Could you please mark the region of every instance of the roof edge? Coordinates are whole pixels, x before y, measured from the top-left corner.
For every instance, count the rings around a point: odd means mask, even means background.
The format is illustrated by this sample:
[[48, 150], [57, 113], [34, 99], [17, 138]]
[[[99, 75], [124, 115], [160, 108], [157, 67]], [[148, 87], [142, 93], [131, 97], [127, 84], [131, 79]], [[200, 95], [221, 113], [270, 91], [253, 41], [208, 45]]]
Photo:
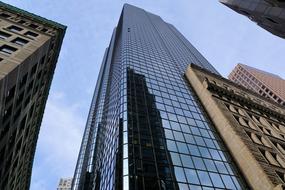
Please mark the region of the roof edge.
[[56, 27], [57, 29], [66, 30], [67, 26], [62, 24], [45, 18], [30, 12], [24, 10], [16, 7], [14, 6], [0, 1], [0, 8], [4, 8], [8, 10], [17, 14], [19, 14], [23, 16], [26, 16], [31, 18], [31, 20], [34, 20], [40, 23], [43, 23], [51, 26], [52, 27]]

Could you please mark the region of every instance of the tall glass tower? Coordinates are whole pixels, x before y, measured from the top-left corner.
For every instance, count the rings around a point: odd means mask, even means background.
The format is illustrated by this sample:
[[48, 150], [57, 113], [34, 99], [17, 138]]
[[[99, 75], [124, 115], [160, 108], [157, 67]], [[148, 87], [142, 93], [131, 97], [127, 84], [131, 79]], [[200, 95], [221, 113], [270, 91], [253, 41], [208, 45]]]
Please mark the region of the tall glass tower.
[[179, 189], [188, 190], [197, 189], [201, 190], [216, 189], [248, 189], [243, 179], [223, 143], [184, 76], [185, 70], [188, 64], [193, 63], [214, 73], [219, 74], [208, 62], [175, 27], [163, 21], [160, 17], [133, 6], [125, 4], [118, 25], [114, 30], [110, 44], [105, 53], [95, 90], [84, 134], [72, 185], [73, 190], [93, 189], [98, 190], [116, 189], [121, 190], [166, 190]]

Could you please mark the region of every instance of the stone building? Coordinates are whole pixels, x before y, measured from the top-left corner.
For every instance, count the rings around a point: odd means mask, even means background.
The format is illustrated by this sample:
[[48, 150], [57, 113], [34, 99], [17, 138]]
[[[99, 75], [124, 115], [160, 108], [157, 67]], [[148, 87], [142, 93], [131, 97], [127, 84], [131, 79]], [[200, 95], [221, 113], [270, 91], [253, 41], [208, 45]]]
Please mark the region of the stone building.
[[4, 3], [0, 2], [0, 190], [25, 190], [29, 189], [33, 162], [36, 145], [44, 110], [49, 90], [59, 54], [66, 27], [62, 25]]
[[203, 105], [205, 109], [231, 154], [234, 160], [247, 182], [251, 189], [260, 190], [281, 190], [284, 188], [285, 160], [285, 109], [280, 105], [246, 88], [199, 67], [193, 64], [187, 67], [186, 77]]

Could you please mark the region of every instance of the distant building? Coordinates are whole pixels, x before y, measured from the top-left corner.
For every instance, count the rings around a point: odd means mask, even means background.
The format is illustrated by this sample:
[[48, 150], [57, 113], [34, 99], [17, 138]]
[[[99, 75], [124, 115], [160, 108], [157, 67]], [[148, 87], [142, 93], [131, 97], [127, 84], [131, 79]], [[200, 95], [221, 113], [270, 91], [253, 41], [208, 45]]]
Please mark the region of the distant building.
[[[224, 78], [192, 64], [186, 71], [186, 76], [192, 88], [195, 92], [209, 116], [215, 127], [229, 151], [233, 157], [239, 169], [247, 181], [250, 188], [244, 189], [267, 190], [283, 190], [285, 187], [285, 108], [256, 93]], [[218, 184], [218, 180], [213, 182]]]
[[238, 64], [230, 74], [228, 78], [232, 81], [236, 82], [236, 83], [244, 86], [256, 92], [265, 97], [269, 98], [277, 103], [278, 103], [284, 106], [285, 104], [285, 80], [280, 77], [280, 76], [270, 73], [242, 64]]
[[241, 14], [246, 16], [263, 28], [272, 33], [282, 38], [285, 38], [285, 1], [283, 0], [221, 0], [219, 1], [235, 11]]
[[72, 178], [61, 178], [58, 186], [57, 190], [71, 190]]
[[0, 190], [29, 190], [33, 162], [36, 145], [41, 123], [49, 90], [56, 65], [66, 27], [62, 25], [4, 3], [0, 2]]

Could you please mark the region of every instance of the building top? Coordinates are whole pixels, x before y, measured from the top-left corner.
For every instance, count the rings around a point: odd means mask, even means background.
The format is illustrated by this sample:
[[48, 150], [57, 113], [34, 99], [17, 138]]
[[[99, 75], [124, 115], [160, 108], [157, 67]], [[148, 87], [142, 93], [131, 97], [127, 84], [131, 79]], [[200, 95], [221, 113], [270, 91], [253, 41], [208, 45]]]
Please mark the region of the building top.
[[262, 83], [262, 87], [266, 89], [267, 88], [274, 93], [271, 95], [275, 95], [274, 94], [280, 97], [284, 100], [285, 100], [285, 80], [280, 77], [280, 76], [264, 71], [260, 70], [256, 68], [251, 67], [247, 65], [242, 64], [238, 64], [235, 68], [230, 74], [229, 76], [230, 76], [234, 73], [236, 73], [238, 68], [240, 69], [244, 69], [246, 71], [251, 75], [258, 80], [258, 82]]
[[195, 65], [190, 65], [185, 74], [192, 88], [196, 93], [224, 142], [227, 146], [244, 177], [245, 177], [250, 187], [245, 189], [272, 190], [284, 190], [285, 186], [285, 108], [257, 94], [222, 77], [209, 72]]
[[269, 76], [281, 79], [283, 80], [279, 75], [275, 74], [265, 71], [252, 67], [251, 66], [240, 63], [238, 65], [242, 66], [242, 67], [247, 69], [247, 70], [253, 74]]
[[[227, 86], [226, 83], [230, 84], [232, 87], [236, 87], [236, 89], [239, 89], [247, 93], [245, 93], [240, 94], [242, 98], [243, 95], [245, 99], [243, 100], [249, 99], [251, 103], [253, 107], [263, 107], [259, 109], [268, 110], [264, 112], [266, 112], [279, 115], [279, 117], [281, 117], [285, 119], [285, 112], [284, 107], [270, 99], [266, 98], [259, 94], [245, 87], [227, 79], [223, 77], [198, 66], [194, 64], [190, 64], [188, 70], [190, 67], [196, 70], [199, 70], [209, 75], [214, 75], [212, 76], [225, 82], [225, 86]], [[248, 95], [250, 95], [256, 97], [255, 99], [250, 99], [250, 98]]]
[[[67, 28], [68, 27], [64, 25], [59, 23], [42, 17], [24, 10], [13, 6], [2, 2], [0, 0], [0, 10], [5, 11], [5, 12], [0, 13], [0, 18], [4, 18], [9, 19], [9, 20], [25, 27], [31, 28], [33, 30], [38, 31], [47, 35], [51, 36], [55, 36], [56, 38], [57, 43], [55, 47], [56, 57], [55, 55], [56, 59], [57, 59], [63, 40]], [[31, 22], [28, 26], [25, 22], [21, 19], [26, 19]], [[7, 15], [6, 12], [12, 13], [10, 14], [12, 15]]]
[[232, 9], [238, 13], [248, 17], [251, 20], [255, 22], [261, 27], [265, 29], [273, 34], [278, 36], [282, 38], [285, 38], [285, 3], [280, 0], [225, 0], [220, 0], [221, 3]]
[[0, 8], [4, 8], [5, 10], [10, 11], [17, 14], [21, 14], [21, 16], [26, 16], [30, 19], [40, 23], [50, 25], [52, 27], [56, 27], [58, 29], [66, 30], [67, 27], [64, 25], [59, 23], [45, 18], [34, 14], [29, 12], [13, 6], [2, 2], [0, 0]]
[[273, 91], [280, 95], [281, 97], [285, 99], [285, 80], [280, 77], [280, 76], [257, 69], [246, 65], [242, 65], [242, 67], [247, 69], [248, 71]]
[[[26, 38], [28, 33], [32, 33], [36, 32], [38, 34], [32, 34], [38, 36], [39, 33], [41, 37], [42, 36], [51, 37], [51, 47], [50, 47], [53, 51], [51, 58], [51, 63], [56, 63], [59, 55], [63, 40], [67, 27], [63, 25], [53, 21], [44, 18], [7, 4], [0, 1], [0, 19], [3, 19], [2, 25], [6, 27], [2, 28], [8, 32], [12, 32], [13, 36], [15, 35], [24, 35]], [[24, 58], [23, 54], [28, 55], [21, 50], [10, 56], [6, 57], [1, 57], [2, 63], [0, 70], [1, 70], [0, 78], [1, 80], [4, 76], [15, 68], [15, 64], [9, 65], [9, 69], [8, 66], [4, 65], [4, 61], [10, 61], [16, 57], [19, 52], [22, 52], [21, 60], [24, 60], [29, 57]], [[39, 38], [35, 39], [34, 37], [27, 36], [34, 41], [39, 42]], [[24, 34], [23, 31], [28, 31], [28, 32]], [[9, 23], [11, 26], [6, 25]], [[20, 31], [16, 31], [17, 28]], [[16, 28], [15, 31], [13, 28]], [[15, 48], [18, 49], [20, 48]]]

